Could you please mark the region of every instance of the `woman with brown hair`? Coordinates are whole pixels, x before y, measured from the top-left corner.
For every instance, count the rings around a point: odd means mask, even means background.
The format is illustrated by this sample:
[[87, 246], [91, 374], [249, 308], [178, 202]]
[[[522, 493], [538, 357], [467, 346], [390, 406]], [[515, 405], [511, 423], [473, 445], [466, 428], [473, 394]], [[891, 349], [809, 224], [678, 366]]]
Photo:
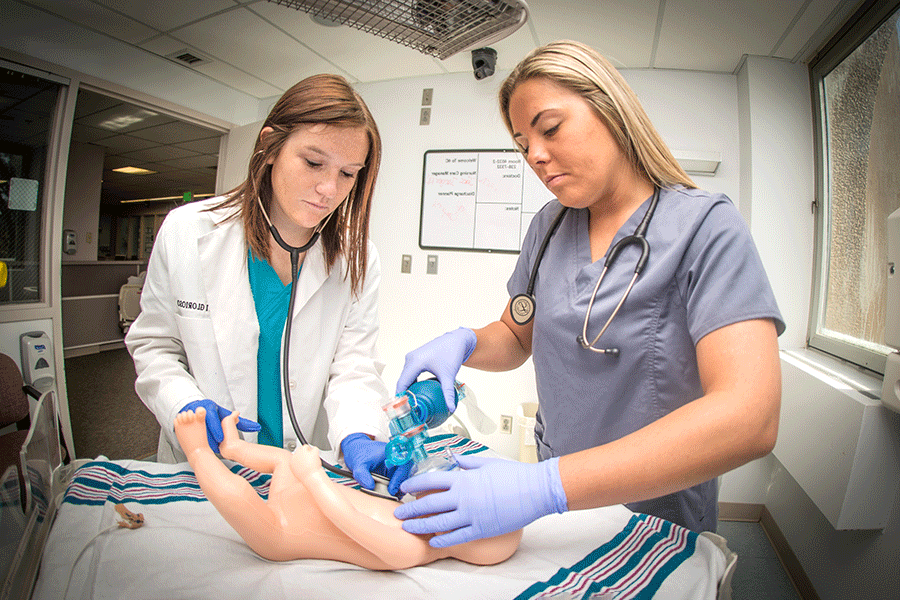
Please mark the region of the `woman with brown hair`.
[[[128, 332], [126, 343], [137, 367], [137, 392], [162, 425], [157, 461], [177, 462], [185, 459], [173, 431], [174, 416], [184, 410], [205, 407], [210, 447], [217, 452], [222, 436], [220, 419], [235, 409], [245, 416], [237, 427], [261, 443], [292, 449], [299, 443], [291, 419], [310, 442], [320, 447], [342, 448], [346, 464], [364, 487], [373, 488], [371, 470], [384, 467], [383, 439], [389, 434], [381, 407], [389, 396], [380, 376], [383, 365], [376, 356], [379, 259], [368, 237], [372, 197], [381, 158], [381, 140], [376, 123], [363, 100], [342, 77], [319, 74], [297, 83], [276, 102], [263, 124], [251, 156], [246, 181], [226, 195], [178, 207], [167, 215], [155, 242], [142, 295], [142, 312]], [[282, 373], [281, 344], [290, 344], [288, 369]]]

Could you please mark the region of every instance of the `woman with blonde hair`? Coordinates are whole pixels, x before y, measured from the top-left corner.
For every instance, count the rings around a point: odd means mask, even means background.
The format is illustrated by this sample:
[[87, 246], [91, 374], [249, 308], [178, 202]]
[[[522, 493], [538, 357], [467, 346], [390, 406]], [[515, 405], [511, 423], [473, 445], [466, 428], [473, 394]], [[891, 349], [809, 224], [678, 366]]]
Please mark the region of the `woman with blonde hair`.
[[533, 218], [507, 289], [511, 299], [500, 319], [478, 330], [458, 328], [409, 353], [396, 388], [402, 391], [424, 370], [436, 374], [443, 384], [452, 383], [461, 365], [492, 371], [511, 370], [533, 358], [539, 402], [535, 435], [540, 462], [536, 464], [468, 459], [462, 471], [417, 475], [401, 485], [402, 491], [442, 490], [395, 509], [407, 532], [438, 533], [431, 545], [454, 544], [514, 530], [548, 513], [623, 503], [633, 510], [665, 518], [696, 531], [716, 531], [718, 475], [770, 452], [776, 441], [780, 404], [780, 372], [777, 337], [785, 327], [747, 226], [727, 196], [698, 190], [671, 154], [622, 76], [597, 52], [578, 42], [560, 41], [536, 49], [513, 70], [500, 89], [500, 109], [509, 132], [531, 168], [556, 197]]
[[[368, 234], [372, 197], [381, 159], [381, 137], [367, 105], [343, 77], [332, 75], [315, 75], [297, 83], [278, 100], [263, 123], [250, 158], [246, 181], [224, 196], [187, 204], [168, 213], [155, 242], [142, 295], [141, 313], [128, 332], [126, 343], [136, 363], [138, 394], [158, 419], [162, 429], [157, 460], [175, 462], [185, 460], [174, 433], [174, 417], [181, 411], [204, 407], [211, 450], [216, 451], [222, 439], [221, 418], [237, 409], [243, 416], [237, 427], [262, 444], [293, 449], [299, 441], [291, 422], [293, 413], [304, 436], [320, 447], [342, 448], [345, 462], [364, 487], [373, 488], [372, 470], [385, 474], [383, 447], [389, 432], [381, 407], [390, 396], [380, 376], [383, 366], [376, 355], [379, 260]], [[290, 344], [288, 372], [282, 373], [281, 344]], [[293, 307], [290, 336], [283, 340], [289, 307]]]

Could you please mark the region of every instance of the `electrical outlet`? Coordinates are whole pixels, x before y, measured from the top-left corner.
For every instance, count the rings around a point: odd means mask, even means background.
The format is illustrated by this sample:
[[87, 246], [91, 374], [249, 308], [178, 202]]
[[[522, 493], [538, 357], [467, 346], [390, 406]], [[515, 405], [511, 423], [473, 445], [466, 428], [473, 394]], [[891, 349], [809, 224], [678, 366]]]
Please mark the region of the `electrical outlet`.
[[513, 421], [512, 417], [508, 415], [500, 415], [500, 432], [507, 434], [511, 434]]
[[433, 92], [433, 88], [427, 88], [423, 89], [422, 100], [422, 106], [430, 106], [432, 103]]
[[420, 125], [429, 125], [430, 119], [431, 109], [427, 107], [422, 107], [420, 114]]

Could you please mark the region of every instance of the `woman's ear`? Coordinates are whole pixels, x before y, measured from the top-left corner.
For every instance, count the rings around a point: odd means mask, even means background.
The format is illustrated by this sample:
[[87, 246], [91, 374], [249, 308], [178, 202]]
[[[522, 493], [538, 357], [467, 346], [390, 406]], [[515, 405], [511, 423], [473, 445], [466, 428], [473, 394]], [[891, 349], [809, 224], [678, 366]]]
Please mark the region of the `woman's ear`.
[[[259, 136], [259, 141], [262, 142], [270, 135], [274, 133], [274, 129], [270, 126], [266, 126], [260, 131]], [[271, 165], [274, 160], [273, 158], [269, 158], [266, 162]]]

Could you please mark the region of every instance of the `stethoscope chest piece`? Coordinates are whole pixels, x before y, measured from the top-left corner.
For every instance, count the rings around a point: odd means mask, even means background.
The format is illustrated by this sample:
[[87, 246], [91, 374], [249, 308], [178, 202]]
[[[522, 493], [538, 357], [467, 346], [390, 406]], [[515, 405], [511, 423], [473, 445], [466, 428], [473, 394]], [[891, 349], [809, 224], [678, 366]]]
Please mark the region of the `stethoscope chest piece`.
[[[655, 187], [649, 206], [643, 218], [632, 235], [622, 238], [608, 251], [604, 266], [591, 295], [585, 315], [582, 332], [575, 340], [583, 348], [593, 352], [618, 357], [620, 350], [614, 347], [604, 348], [595, 346], [625, 302], [648, 260], [650, 249], [649, 243], [646, 238], [646, 232], [653, 216], [660, 196], [660, 187]], [[606, 273], [621, 251], [628, 245], [639, 246], [641, 253], [634, 270], [634, 274], [618, 303], [596, 337], [589, 341], [587, 331], [589, 319], [597, 293]], [[538, 270], [550, 240], [568, 209], [564, 206], [553, 221], [542, 242], [535, 258], [525, 293], [516, 295], [510, 302], [509, 310], [512, 319], [517, 325], [522, 326], [528, 323], [534, 318], [536, 303], [534, 292]]]
[[512, 299], [510, 307], [510, 313], [513, 320], [518, 326], [523, 326], [530, 322], [533, 318], [535, 313], [535, 298], [530, 294], [518, 294]]

